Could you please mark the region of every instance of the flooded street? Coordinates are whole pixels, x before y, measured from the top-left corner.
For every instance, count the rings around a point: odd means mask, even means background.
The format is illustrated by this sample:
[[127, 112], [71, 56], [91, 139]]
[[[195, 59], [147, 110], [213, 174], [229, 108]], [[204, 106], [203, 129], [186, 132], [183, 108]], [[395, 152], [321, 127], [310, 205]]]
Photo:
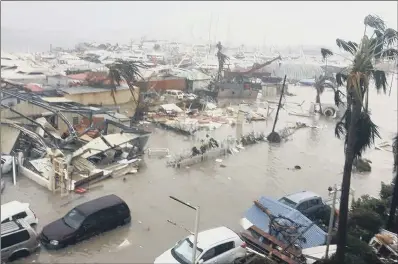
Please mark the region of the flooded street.
[[[228, 226], [234, 229], [239, 229], [239, 221], [246, 209], [261, 195], [276, 197], [302, 190], [310, 190], [326, 197], [328, 187], [341, 181], [344, 161], [343, 150], [343, 140], [336, 139], [334, 134], [335, 120], [317, 117], [309, 118], [288, 115], [286, 111], [281, 111], [278, 129], [283, 128], [286, 123], [299, 121], [322, 127], [321, 129], [304, 128], [299, 130], [290, 137], [289, 141], [276, 145], [262, 143], [248, 147], [239, 153], [222, 158], [225, 167], [214, 161], [210, 161], [195, 165], [189, 168], [175, 169], [166, 167], [166, 159], [149, 158], [145, 155], [145, 164], [137, 174], [125, 176], [126, 182], [121, 178], [102, 181], [103, 186], [93, 189], [82, 195], [73, 193], [69, 196], [62, 198], [51, 193], [23, 176], [19, 176], [17, 185], [13, 187], [10, 176], [6, 178], [7, 185], [2, 196], [2, 203], [14, 200], [29, 202], [39, 219], [38, 231], [44, 225], [62, 216], [73, 207], [85, 201], [108, 194], [116, 194], [126, 201], [131, 209], [132, 224], [58, 251], [48, 251], [43, 249], [23, 261], [29, 263], [150, 263], [159, 255], [188, 233], [168, 223], [168, 219], [193, 230], [194, 212], [167, 197], [171, 195], [201, 207], [200, 230], [223, 225]], [[372, 160], [372, 172], [368, 174], [353, 174], [351, 187], [355, 188], [357, 197], [366, 193], [377, 196], [381, 181], [392, 181], [392, 153], [387, 151], [379, 151], [372, 148], [365, 153], [364, 157]], [[376, 142], [391, 141], [397, 127], [397, 96], [394, 84], [391, 96], [371, 92], [370, 101], [373, 121], [379, 126], [382, 138]], [[190, 147], [195, 139], [182, 136], [156, 127], [148, 143], [147, 148], [169, 148], [171, 152], [177, 154], [183, 150]], [[304, 100], [303, 110], [308, 110], [310, 101], [315, 99], [315, 88], [291, 87], [288, 91], [298, 96], [287, 97], [287, 101], [300, 103]], [[272, 128], [273, 121], [245, 124], [244, 134], [253, 130], [268, 134]], [[234, 136], [235, 130], [226, 124], [219, 129], [208, 133], [216, 139], [223, 139], [229, 135]], [[293, 108], [296, 112], [299, 107], [286, 104], [285, 109]], [[296, 165], [301, 166], [301, 170], [291, 170]]]

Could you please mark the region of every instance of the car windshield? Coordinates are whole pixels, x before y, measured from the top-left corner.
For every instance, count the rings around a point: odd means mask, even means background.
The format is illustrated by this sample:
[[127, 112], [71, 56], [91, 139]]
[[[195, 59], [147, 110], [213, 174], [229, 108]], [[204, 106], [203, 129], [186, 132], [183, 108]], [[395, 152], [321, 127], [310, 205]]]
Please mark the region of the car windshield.
[[78, 229], [84, 220], [85, 218], [85, 216], [77, 210], [76, 209], [72, 209], [67, 215], [63, 217], [63, 221], [69, 226], [75, 229]]
[[[193, 244], [187, 237], [186, 239], [179, 241], [176, 245], [171, 251], [173, 256], [179, 263], [188, 264], [192, 263], [193, 245]], [[196, 260], [203, 251], [202, 249], [198, 248], [197, 247], [196, 256]]]
[[297, 204], [289, 199], [284, 197], [280, 199], [279, 198], [279, 202], [280, 202], [292, 208], [296, 208], [295, 207]]

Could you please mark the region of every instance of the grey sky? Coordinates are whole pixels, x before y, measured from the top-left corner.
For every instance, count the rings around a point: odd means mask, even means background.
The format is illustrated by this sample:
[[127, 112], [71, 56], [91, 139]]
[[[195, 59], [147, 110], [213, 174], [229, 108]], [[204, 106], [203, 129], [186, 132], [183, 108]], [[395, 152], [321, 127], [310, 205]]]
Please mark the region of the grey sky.
[[269, 45], [287, 45], [310, 44], [334, 46], [336, 37], [355, 40], [359, 39], [363, 31], [363, 19], [368, 13], [376, 14], [383, 18], [389, 27], [397, 29], [397, 11], [398, 7], [396, 1], [354, 2], [343, 1], [337, 2], [260, 2], [239, 1], [229, 2], [140, 2], [134, 1], [118, 2], [114, 1], [104, 2], [7, 2], [1, 1], [1, 27], [7, 29], [7, 33], [12, 30], [12, 36], [28, 32], [32, 42], [39, 40], [44, 43], [51, 42], [55, 45], [62, 45], [63, 41], [67, 46], [80, 41], [94, 41], [127, 42], [131, 39], [139, 39], [142, 35], [151, 38], [162, 38], [172, 40], [189, 41], [201, 39], [206, 42], [209, 38], [209, 30], [212, 41], [232, 42], [234, 44], [261, 45], [265, 43]]

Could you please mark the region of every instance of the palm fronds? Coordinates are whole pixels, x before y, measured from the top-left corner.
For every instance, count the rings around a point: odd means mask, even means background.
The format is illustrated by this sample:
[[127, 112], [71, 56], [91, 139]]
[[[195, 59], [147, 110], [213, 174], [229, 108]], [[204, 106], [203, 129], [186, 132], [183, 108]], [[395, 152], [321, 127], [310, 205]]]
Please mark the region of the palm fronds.
[[365, 17], [364, 22], [365, 26], [368, 26], [376, 30], [384, 31], [386, 27], [384, 21], [379, 17], [375, 15], [369, 15]]
[[357, 157], [361, 157], [361, 156], [365, 149], [370, 147], [374, 142], [376, 137], [380, 138], [380, 135], [378, 129], [378, 125], [374, 124], [370, 117], [370, 114], [366, 112], [361, 112], [358, 122], [356, 125], [357, 128], [356, 133], [356, 141], [354, 147], [354, 156]]
[[[353, 152], [354, 152], [354, 157], [357, 158], [362, 156], [362, 153], [374, 143], [376, 137], [380, 138], [380, 136], [377, 125], [373, 123], [368, 112], [361, 112], [357, 121], [355, 125], [357, 129], [355, 131], [355, 140]], [[342, 119], [337, 123], [335, 129], [335, 133], [336, 137], [340, 139], [345, 135], [345, 146], [347, 143], [347, 133], [350, 126], [352, 112], [349, 110], [347, 110], [344, 115]]]
[[333, 52], [328, 49], [324, 48], [321, 48], [321, 52], [323, 59], [326, 59], [328, 57], [333, 56]]
[[383, 88], [383, 91], [386, 92], [387, 82], [386, 75], [384, 71], [377, 70], [373, 70], [375, 71], [372, 71], [373, 77], [375, 84], [376, 89], [379, 90], [382, 88]]
[[386, 58], [392, 60], [396, 59], [396, 58], [398, 55], [398, 50], [393, 48], [390, 48], [383, 50], [381, 54], [382, 59], [383, 58]]
[[348, 52], [353, 55], [357, 52], [358, 44], [357, 44], [354, 42], [348, 41], [348, 42], [338, 38], [337, 40], [336, 38], [336, 43], [339, 48], [341, 48], [347, 52]]
[[383, 36], [384, 40], [385, 41], [387, 45], [391, 46], [395, 45], [398, 41], [398, 33], [395, 29], [389, 28], [387, 28], [384, 32]]
[[347, 80], [347, 75], [341, 73], [337, 73], [336, 76], [336, 82], [338, 86], [342, 86], [343, 85], [343, 81], [346, 82]]

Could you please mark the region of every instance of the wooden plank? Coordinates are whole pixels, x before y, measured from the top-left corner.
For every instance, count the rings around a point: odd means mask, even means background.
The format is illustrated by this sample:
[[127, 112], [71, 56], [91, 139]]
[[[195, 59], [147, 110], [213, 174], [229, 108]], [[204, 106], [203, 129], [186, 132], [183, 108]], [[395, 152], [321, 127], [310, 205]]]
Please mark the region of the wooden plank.
[[[257, 227], [257, 226], [254, 225], [249, 228], [251, 229], [262, 236], [263, 237], [268, 240], [272, 243], [284, 249], [285, 247], [286, 249], [287, 245], [278, 239], [271, 235], [267, 233], [266, 233]], [[301, 252], [291, 247], [287, 249], [287, 252], [295, 256], [297, 256], [301, 254]]]
[[263, 250], [269, 255], [267, 256], [272, 258], [272, 254], [281, 260], [285, 261], [288, 264], [298, 264], [300, 263], [290, 257], [281, 253], [281, 252], [276, 249], [272, 248], [272, 247], [261, 242], [252, 237], [251, 235], [244, 232], [242, 232], [241, 235], [244, 239], [249, 241], [250, 242], [263, 249]]

